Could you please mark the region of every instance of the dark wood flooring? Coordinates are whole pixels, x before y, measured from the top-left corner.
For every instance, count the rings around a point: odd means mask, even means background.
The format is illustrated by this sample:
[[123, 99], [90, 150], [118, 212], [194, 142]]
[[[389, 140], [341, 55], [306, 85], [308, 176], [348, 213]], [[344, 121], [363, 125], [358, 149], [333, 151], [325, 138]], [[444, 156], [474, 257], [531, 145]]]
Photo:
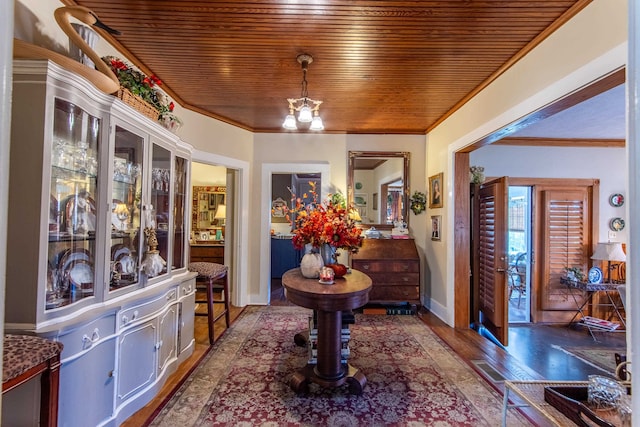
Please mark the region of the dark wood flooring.
[[[625, 333], [597, 334], [598, 341], [594, 340], [585, 329], [570, 328], [566, 326], [552, 326], [525, 324], [517, 324], [510, 327], [509, 346], [502, 348], [472, 329], [453, 329], [429, 312], [422, 309], [416, 314], [427, 325], [461, 357], [497, 390], [502, 393], [504, 389], [503, 379], [519, 380], [543, 379], [556, 380], [585, 380], [588, 375], [602, 372], [563, 351], [558, 347], [604, 347], [625, 348]], [[149, 419], [163, 404], [196, 366], [209, 349], [207, 330], [206, 317], [196, 316], [195, 334], [196, 344], [194, 354], [171, 375], [159, 394], [155, 399], [131, 417], [122, 425], [126, 427], [146, 425]], [[273, 280], [270, 305], [290, 305], [278, 280]], [[216, 322], [215, 335], [217, 339], [225, 332], [224, 317]], [[536, 425], [540, 420], [533, 411], [523, 410], [524, 414]], [[232, 321], [242, 312], [241, 308], [232, 306], [231, 315]]]

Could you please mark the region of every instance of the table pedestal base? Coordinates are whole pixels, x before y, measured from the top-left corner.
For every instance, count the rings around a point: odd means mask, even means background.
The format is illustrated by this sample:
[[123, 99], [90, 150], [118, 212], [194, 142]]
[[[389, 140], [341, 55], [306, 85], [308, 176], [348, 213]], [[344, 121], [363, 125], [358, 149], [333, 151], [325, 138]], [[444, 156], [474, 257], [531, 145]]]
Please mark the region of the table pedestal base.
[[322, 387], [337, 387], [342, 385], [346, 382], [349, 386], [349, 393], [356, 395], [361, 395], [366, 383], [366, 378], [364, 374], [356, 368], [348, 364], [343, 365], [343, 374], [337, 378], [328, 379], [318, 375], [315, 364], [309, 364], [295, 373], [294, 373], [289, 383], [291, 388], [297, 393], [304, 393], [308, 392], [308, 387], [311, 382], [318, 384]]

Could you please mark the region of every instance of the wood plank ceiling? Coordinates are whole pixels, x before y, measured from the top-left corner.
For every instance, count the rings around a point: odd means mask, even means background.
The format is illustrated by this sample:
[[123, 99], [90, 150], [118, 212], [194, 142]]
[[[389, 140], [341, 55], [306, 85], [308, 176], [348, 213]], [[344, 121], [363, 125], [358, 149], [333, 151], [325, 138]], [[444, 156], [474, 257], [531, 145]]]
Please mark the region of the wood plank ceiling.
[[327, 133], [368, 133], [421, 134], [430, 129], [504, 71], [519, 58], [587, 4], [591, 0], [519, 0], [361, 1], [334, 0], [318, 1], [282, 1], [260, 0], [250, 2], [130, 0], [78, 0], [74, 3], [88, 7], [106, 24], [123, 32], [110, 41], [119, 45], [133, 63], [149, 74], [156, 74], [164, 83], [164, 88], [182, 106], [254, 132], [288, 132], [281, 127], [288, 110], [286, 99], [301, 97], [302, 70], [295, 57], [303, 52], [314, 57], [307, 74], [309, 97], [323, 101], [320, 112]]

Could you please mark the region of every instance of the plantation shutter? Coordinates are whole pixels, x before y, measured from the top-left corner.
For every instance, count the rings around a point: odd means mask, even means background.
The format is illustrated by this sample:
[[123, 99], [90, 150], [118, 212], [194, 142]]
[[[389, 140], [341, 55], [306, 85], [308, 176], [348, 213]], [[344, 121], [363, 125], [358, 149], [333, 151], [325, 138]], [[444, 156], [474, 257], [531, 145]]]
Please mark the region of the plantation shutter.
[[591, 217], [590, 194], [589, 187], [566, 190], [545, 190], [541, 192], [544, 207], [543, 228], [543, 255], [542, 264], [544, 268], [542, 275], [542, 281], [541, 306], [543, 310], [576, 310], [576, 304], [571, 293], [580, 301], [583, 296], [581, 291], [574, 289], [569, 289], [559, 282], [567, 267], [579, 267], [582, 271], [587, 272], [589, 263], [591, 234]]
[[478, 232], [476, 237], [478, 244], [478, 287], [479, 297], [478, 306], [481, 313], [481, 320], [484, 326], [504, 345], [508, 345], [508, 317], [506, 271], [507, 210], [507, 197], [508, 185], [506, 176], [486, 183], [481, 186], [479, 193], [479, 210], [476, 214], [478, 224], [477, 228]]

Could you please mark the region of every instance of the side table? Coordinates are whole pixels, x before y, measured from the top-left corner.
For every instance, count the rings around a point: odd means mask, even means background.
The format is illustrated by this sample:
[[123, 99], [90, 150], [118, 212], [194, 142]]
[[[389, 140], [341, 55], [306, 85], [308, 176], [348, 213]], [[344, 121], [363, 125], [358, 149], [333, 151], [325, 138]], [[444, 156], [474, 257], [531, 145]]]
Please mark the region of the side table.
[[297, 392], [307, 391], [309, 382], [313, 382], [325, 387], [336, 387], [348, 382], [350, 393], [360, 395], [366, 383], [366, 377], [360, 371], [348, 364], [341, 364], [341, 340], [342, 310], [349, 310], [363, 306], [368, 302], [368, 297], [372, 284], [371, 279], [363, 273], [355, 270], [341, 278], [335, 280], [335, 283], [330, 285], [320, 284], [317, 279], [308, 279], [303, 277], [299, 268], [286, 271], [282, 278], [282, 282], [287, 299], [294, 304], [316, 310], [318, 335], [317, 350], [317, 365], [309, 364], [294, 374], [290, 382], [291, 388]]
[[[560, 282], [570, 289], [579, 289], [586, 293], [585, 299], [580, 303], [576, 297], [575, 294], [571, 293], [577, 308], [576, 312], [569, 323], [569, 325], [578, 324], [586, 327], [594, 340], [597, 341], [593, 331], [608, 332], [621, 332], [627, 329], [625, 319], [620, 310], [624, 306], [614, 297], [619, 296], [617, 288], [618, 284], [601, 283], [597, 284], [570, 281], [561, 277]], [[611, 313], [607, 319], [600, 319], [590, 316], [586, 316], [585, 311], [592, 314], [594, 307], [610, 307]], [[599, 292], [604, 293], [606, 297], [606, 302], [594, 302], [594, 297]], [[612, 322], [615, 317], [620, 321], [619, 325]], [[616, 328], [622, 326], [622, 330]]]
[[8, 334], [4, 336], [3, 367], [3, 381], [2, 390], [3, 394], [41, 374], [40, 426], [53, 427], [57, 426], [60, 356], [63, 347], [61, 343], [52, 341], [36, 336]]

